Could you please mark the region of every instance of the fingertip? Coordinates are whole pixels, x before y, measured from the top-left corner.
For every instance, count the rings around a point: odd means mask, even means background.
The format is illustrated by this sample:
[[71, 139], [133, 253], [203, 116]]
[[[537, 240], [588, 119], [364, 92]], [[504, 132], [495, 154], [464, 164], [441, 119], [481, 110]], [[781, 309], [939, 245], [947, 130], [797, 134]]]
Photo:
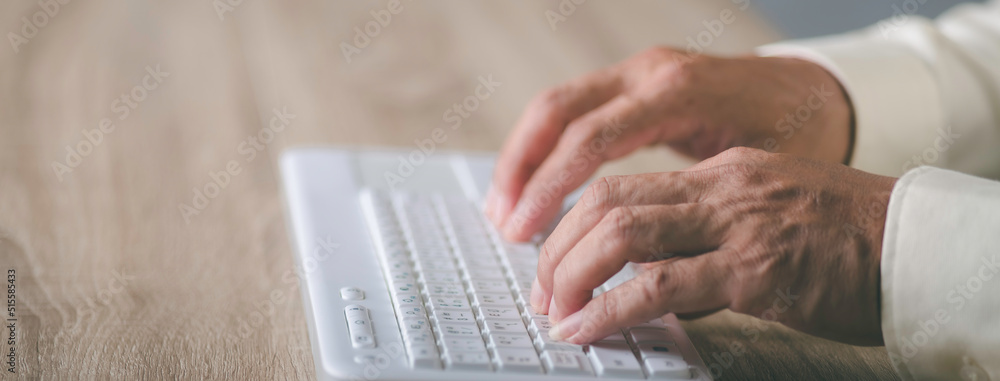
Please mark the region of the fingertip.
[[494, 224], [497, 226], [501, 226], [508, 218], [514, 203], [509, 193], [498, 190], [495, 193], [495, 197]]
[[548, 314], [550, 322], [555, 323], [559, 323], [563, 317], [560, 313], [556, 304], [554, 300], [551, 300], [548, 304]]
[[568, 316], [562, 321], [555, 324], [549, 332], [549, 336], [554, 340], [561, 341], [568, 341], [577, 338], [583, 320], [583, 311], [577, 311], [577, 312]]
[[543, 292], [541, 288], [540, 283], [537, 277], [536, 277], [533, 282], [530, 293], [530, 303], [532, 307], [535, 311], [539, 311], [542, 304], [543, 295], [542, 294]]
[[496, 210], [497, 197], [496, 194], [496, 188], [495, 184], [491, 184], [489, 189], [486, 194], [484, 198], [484, 204], [483, 213], [492, 221], [496, 224], [496, 220], [494, 217]]

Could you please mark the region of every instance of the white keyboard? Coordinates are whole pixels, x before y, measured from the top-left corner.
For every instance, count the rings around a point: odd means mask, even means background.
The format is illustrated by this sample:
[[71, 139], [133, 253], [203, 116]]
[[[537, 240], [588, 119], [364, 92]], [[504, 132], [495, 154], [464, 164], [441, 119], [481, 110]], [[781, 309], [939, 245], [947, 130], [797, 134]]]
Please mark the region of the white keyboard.
[[[476, 205], [463, 197], [445, 197], [439, 194], [424, 194], [365, 190], [361, 194], [361, 205], [375, 244], [410, 368], [416, 371], [467, 371], [489, 373], [524, 374], [625, 379], [710, 379], [684, 359], [698, 359], [691, 349], [689, 341], [671, 314], [666, 322], [660, 319], [625, 329], [591, 345], [575, 345], [551, 340], [548, 335], [551, 324], [546, 315], [535, 314], [527, 300], [536, 273], [538, 250], [534, 245], [506, 243], [499, 239]], [[347, 306], [344, 312], [352, 346], [357, 349], [376, 348], [381, 334], [373, 329], [369, 310], [359, 303]], [[341, 290], [343, 300], [363, 300], [363, 290], [348, 287]], [[616, 282], [609, 281], [600, 292]], [[385, 337], [398, 337], [394, 332]]]

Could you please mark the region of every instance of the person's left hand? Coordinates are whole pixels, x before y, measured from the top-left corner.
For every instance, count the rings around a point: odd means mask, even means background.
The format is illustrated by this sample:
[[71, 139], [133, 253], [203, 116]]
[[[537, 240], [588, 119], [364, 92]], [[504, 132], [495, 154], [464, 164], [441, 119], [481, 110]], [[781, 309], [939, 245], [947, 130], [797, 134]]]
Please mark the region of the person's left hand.
[[[555, 339], [581, 344], [604, 338], [618, 328], [645, 322], [668, 313], [695, 316], [727, 308], [737, 312], [758, 316], [771, 309], [775, 321], [818, 336], [854, 344], [882, 344], [880, 309], [880, 260], [885, 210], [896, 179], [867, 173], [836, 164], [746, 148], [732, 148], [685, 171], [602, 178], [593, 184], [545, 242], [541, 251], [537, 279], [530, 298], [533, 308], [558, 324], [549, 333]], [[630, 262], [642, 262], [643, 271], [634, 279], [592, 299], [593, 291]], [[662, 253], [671, 253], [676, 256], [662, 260]]]

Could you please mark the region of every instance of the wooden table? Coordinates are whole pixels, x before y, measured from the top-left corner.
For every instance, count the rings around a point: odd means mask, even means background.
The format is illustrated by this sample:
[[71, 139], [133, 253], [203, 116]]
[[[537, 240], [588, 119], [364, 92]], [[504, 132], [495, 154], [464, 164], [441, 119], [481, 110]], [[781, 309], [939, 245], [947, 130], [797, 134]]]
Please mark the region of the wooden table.
[[[0, 268], [16, 270], [16, 378], [24, 379], [126, 378], [175, 379], [312, 379], [314, 369], [286, 231], [274, 161], [284, 147], [307, 144], [411, 146], [442, 122], [442, 112], [472, 93], [480, 76], [491, 77], [502, 84], [449, 138], [442, 149], [496, 150], [532, 93], [619, 60], [655, 44], [687, 45], [727, 8], [737, 19], [704, 46], [711, 52], [734, 53], [780, 38], [755, 15], [726, 0], [669, 2], [591, 0], [572, 9], [555, 1], [404, 1], [366, 45], [356, 34], [387, 7], [387, 1], [205, 1], [73, 1], [44, 8], [34, 1], [7, 1], [0, 5], [0, 31], [18, 34], [17, 44], [0, 46]], [[756, 323], [752, 318], [722, 313], [685, 324], [705, 360], [719, 368], [723, 379], [894, 379], [883, 348], [860, 348], [832, 343], [773, 326], [759, 335], [746, 335], [740, 327]], [[605, 174], [677, 169], [687, 164], [662, 150], [648, 150], [605, 169]], [[274, 135], [264, 131], [277, 113], [284, 114]], [[231, 164], [240, 171], [227, 179], [218, 174]], [[745, 345], [745, 353], [732, 357], [732, 345]], [[202, 204], [194, 189], [211, 192]], [[343, 43], [356, 47], [346, 61]]]

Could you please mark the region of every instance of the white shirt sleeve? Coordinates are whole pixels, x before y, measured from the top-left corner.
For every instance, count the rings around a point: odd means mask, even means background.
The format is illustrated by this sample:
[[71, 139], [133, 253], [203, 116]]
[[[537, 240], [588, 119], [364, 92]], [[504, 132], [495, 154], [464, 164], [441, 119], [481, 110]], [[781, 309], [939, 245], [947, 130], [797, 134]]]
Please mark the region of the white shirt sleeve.
[[1000, 0], [985, 4], [967, 4], [956, 7], [934, 21], [919, 17], [900, 15], [880, 22], [870, 28], [842, 35], [806, 40], [783, 42], [758, 48], [758, 54], [799, 57], [820, 64], [840, 80], [853, 105], [856, 131], [852, 166], [869, 172], [897, 177], [910, 169], [923, 165], [931, 165], [991, 178], [1000, 178]]
[[1000, 380], [1000, 183], [934, 167], [922, 167], [910, 171], [897, 181], [888, 208], [881, 262], [882, 330], [890, 359], [903, 380]]
[[[855, 140], [851, 165], [862, 170], [899, 178], [888, 207], [881, 262], [882, 332], [892, 363], [904, 380], [1000, 380], [1000, 183], [970, 176], [1000, 178], [1000, 0], [985, 5], [969, 4], [958, 6], [934, 21], [899, 14], [867, 29], [843, 35], [769, 45], [759, 48], [759, 54], [797, 57], [818, 63], [839, 79], [851, 101], [855, 115]], [[901, 8], [905, 12], [908, 4], [918, 4], [916, 0], [907, 0]], [[967, 174], [928, 167], [924, 165], [953, 169]]]

